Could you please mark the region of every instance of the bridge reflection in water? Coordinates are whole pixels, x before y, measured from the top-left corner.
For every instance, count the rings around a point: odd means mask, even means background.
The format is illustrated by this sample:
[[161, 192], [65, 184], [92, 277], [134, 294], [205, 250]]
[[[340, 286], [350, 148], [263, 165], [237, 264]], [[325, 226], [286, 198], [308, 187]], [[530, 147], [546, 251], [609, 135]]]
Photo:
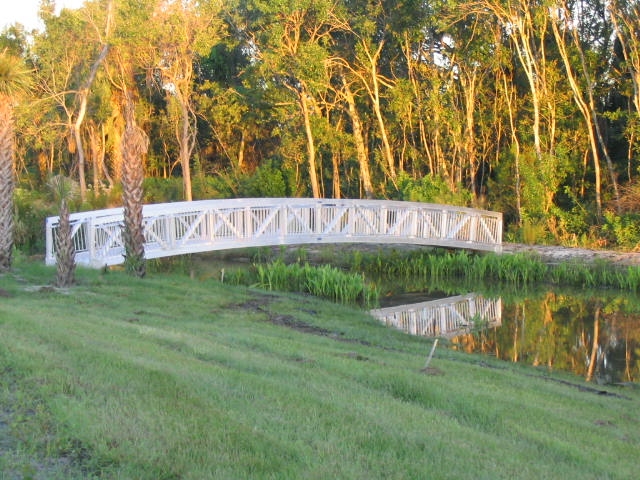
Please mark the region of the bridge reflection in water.
[[500, 298], [489, 299], [474, 293], [425, 302], [371, 310], [371, 314], [386, 325], [394, 327], [409, 334], [430, 337], [437, 337], [452, 338], [461, 334], [467, 333], [475, 327], [487, 326], [494, 327], [501, 325], [502, 305]]

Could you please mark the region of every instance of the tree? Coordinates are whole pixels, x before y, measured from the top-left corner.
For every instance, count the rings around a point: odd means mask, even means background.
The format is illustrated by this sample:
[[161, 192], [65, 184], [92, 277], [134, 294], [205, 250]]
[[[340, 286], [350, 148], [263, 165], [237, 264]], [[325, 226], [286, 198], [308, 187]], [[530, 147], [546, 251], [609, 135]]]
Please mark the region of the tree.
[[76, 182], [69, 178], [61, 175], [57, 175], [49, 179], [48, 185], [55, 201], [60, 205], [58, 229], [55, 234], [56, 274], [56, 286], [63, 288], [72, 286], [75, 282], [75, 248], [72, 236], [72, 231], [70, 221], [69, 203], [77, 197], [79, 192], [79, 188]]
[[[565, 2], [556, 2], [552, 11], [552, 29], [559, 53], [565, 68], [568, 82], [573, 93], [575, 101], [585, 121], [591, 149], [591, 153], [597, 174], [596, 181], [596, 206], [598, 220], [602, 215], [602, 202], [600, 192], [600, 154], [605, 157], [616, 199], [619, 203], [619, 196], [616, 178], [600, 126], [594, 93], [595, 82], [591, 70], [587, 64], [586, 55], [577, 29], [581, 19], [575, 17]], [[573, 65], [572, 50], [577, 57], [577, 67]]]
[[185, 200], [189, 201], [193, 199], [190, 161], [197, 142], [197, 117], [193, 98], [196, 62], [202, 56], [208, 53], [214, 40], [218, 35], [218, 24], [214, 21], [216, 14], [204, 7], [212, 7], [213, 3], [204, 4], [191, 0], [176, 2], [164, 0], [159, 5], [156, 21], [162, 26], [159, 30], [157, 70], [160, 77], [161, 86], [166, 94], [169, 117], [174, 125], [175, 136], [178, 146], [178, 159], [181, 166]]
[[125, 91], [124, 109], [125, 127], [121, 145], [123, 164], [123, 173], [122, 177], [124, 217], [124, 229], [123, 233], [125, 248], [125, 267], [130, 274], [141, 278], [146, 275], [146, 268], [144, 256], [144, 246], [145, 242], [143, 220], [143, 190], [144, 170], [143, 161], [148, 149], [148, 138], [144, 131], [136, 124], [135, 115], [135, 104], [130, 91]]
[[51, 14], [44, 14], [46, 33], [36, 37], [35, 54], [46, 96], [54, 100], [65, 113], [68, 130], [71, 137], [68, 142], [71, 152], [75, 153], [81, 199], [85, 200], [87, 191], [86, 176], [86, 151], [83, 132], [91, 91], [98, 72], [110, 49], [109, 39], [113, 17], [113, 0], [105, 0], [105, 17], [97, 20], [88, 6], [78, 10], [65, 10], [57, 17]]
[[274, 86], [287, 94], [286, 100], [279, 105], [281, 111], [294, 108], [297, 113], [296, 119], [304, 134], [309, 178], [312, 194], [316, 198], [324, 195], [319, 174], [321, 168], [316, 135], [316, 128], [322, 108], [321, 94], [331, 87], [327, 69], [332, 33], [342, 25], [336, 3], [329, 0], [298, 0], [294, 2], [281, 1], [270, 3], [255, 2], [255, 11], [259, 14], [265, 27], [258, 30], [253, 39], [253, 54], [260, 63], [264, 84]]
[[14, 146], [15, 139], [14, 122], [14, 106], [20, 97], [30, 89], [31, 74], [20, 58], [11, 55], [5, 50], [0, 53], [0, 272], [8, 271], [12, 264], [12, 254], [14, 239], [14, 211], [13, 196], [15, 185], [15, 169]]
[[[619, 48], [619, 53], [622, 58], [617, 60], [621, 63], [619, 67], [621, 77], [628, 77], [632, 85], [631, 100], [632, 106], [627, 125], [626, 132], [629, 144], [628, 151], [629, 164], [637, 149], [636, 141], [640, 133], [640, 2], [633, 0], [616, 0], [609, 3], [610, 14]], [[629, 165], [629, 174], [631, 169]]]
[[365, 198], [374, 198], [374, 190], [370, 170], [367, 145], [365, 141], [363, 124], [356, 104], [355, 97], [348, 80], [346, 76], [342, 74], [342, 81], [343, 83], [341, 93], [346, 101], [348, 107], [347, 110], [351, 122], [353, 138], [355, 144], [357, 157], [359, 166], [360, 179], [362, 183], [362, 187]]

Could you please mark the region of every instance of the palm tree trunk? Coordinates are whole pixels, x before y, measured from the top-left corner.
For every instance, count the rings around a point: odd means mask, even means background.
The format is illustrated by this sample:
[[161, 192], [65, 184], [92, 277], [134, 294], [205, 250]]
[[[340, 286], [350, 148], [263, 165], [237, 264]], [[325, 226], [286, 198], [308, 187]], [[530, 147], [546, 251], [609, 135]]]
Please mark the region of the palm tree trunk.
[[122, 176], [124, 220], [125, 267], [128, 272], [141, 278], [146, 274], [146, 268], [144, 254], [143, 199], [143, 183], [144, 175], [143, 160], [148, 148], [148, 138], [142, 129], [136, 124], [134, 116], [134, 101], [128, 96], [124, 107], [126, 123], [121, 145], [123, 164]]
[[11, 267], [12, 257], [14, 230], [13, 207], [13, 195], [15, 186], [14, 175], [14, 147], [13, 140], [14, 134], [13, 113], [10, 99], [0, 94], [0, 272], [8, 271]]
[[61, 204], [58, 228], [56, 234], [56, 264], [57, 268], [56, 281], [56, 286], [61, 287], [67, 287], [72, 286], [75, 282], [75, 270], [76, 266], [75, 259], [75, 249], [71, 233], [70, 214], [66, 199], [62, 199]]

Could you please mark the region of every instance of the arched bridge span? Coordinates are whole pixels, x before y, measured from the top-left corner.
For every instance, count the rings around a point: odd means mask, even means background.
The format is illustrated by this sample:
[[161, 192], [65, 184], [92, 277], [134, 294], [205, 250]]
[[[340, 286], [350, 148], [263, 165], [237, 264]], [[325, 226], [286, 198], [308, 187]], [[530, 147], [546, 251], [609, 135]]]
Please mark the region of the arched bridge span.
[[[260, 246], [329, 243], [365, 243], [388, 244], [404, 243], [490, 251], [502, 251], [502, 213], [446, 205], [384, 200], [281, 198], [243, 199], [209, 200], [145, 205], [143, 209], [145, 237], [145, 257], [149, 259], [190, 253]], [[71, 222], [77, 264], [98, 267], [124, 263], [123, 208], [71, 213]], [[59, 217], [48, 217], [46, 224], [46, 264], [56, 264], [55, 246]]]

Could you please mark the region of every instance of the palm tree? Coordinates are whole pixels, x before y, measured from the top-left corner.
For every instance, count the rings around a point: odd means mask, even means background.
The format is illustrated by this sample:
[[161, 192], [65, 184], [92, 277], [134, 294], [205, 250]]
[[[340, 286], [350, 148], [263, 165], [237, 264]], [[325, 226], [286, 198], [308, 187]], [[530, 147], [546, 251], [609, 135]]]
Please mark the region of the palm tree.
[[21, 59], [9, 54], [6, 49], [0, 53], [0, 272], [8, 271], [11, 267], [14, 238], [14, 208], [13, 197], [15, 185], [14, 170], [14, 143], [15, 139], [14, 120], [14, 106], [18, 98], [29, 89], [31, 79], [29, 70], [25, 67]]
[[136, 124], [134, 111], [135, 104], [129, 92], [125, 92], [124, 114], [125, 122], [125, 128], [121, 142], [123, 165], [122, 178], [124, 217], [125, 268], [130, 274], [143, 278], [146, 272], [144, 252], [143, 201], [144, 160], [148, 147], [148, 138], [144, 131]]
[[56, 286], [61, 287], [69, 287], [75, 283], [75, 248], [72, 236], [70, 220], [69, 203], [78, 197], [80, 189], [78, 184], [69, 178], [61, 175], [56, 175], [49, 180], [48, 185], [51, 190], [55, 201], [60, 204], [59, 222], [55, 237], [55, 248], [57, 272], [56, 279]]

